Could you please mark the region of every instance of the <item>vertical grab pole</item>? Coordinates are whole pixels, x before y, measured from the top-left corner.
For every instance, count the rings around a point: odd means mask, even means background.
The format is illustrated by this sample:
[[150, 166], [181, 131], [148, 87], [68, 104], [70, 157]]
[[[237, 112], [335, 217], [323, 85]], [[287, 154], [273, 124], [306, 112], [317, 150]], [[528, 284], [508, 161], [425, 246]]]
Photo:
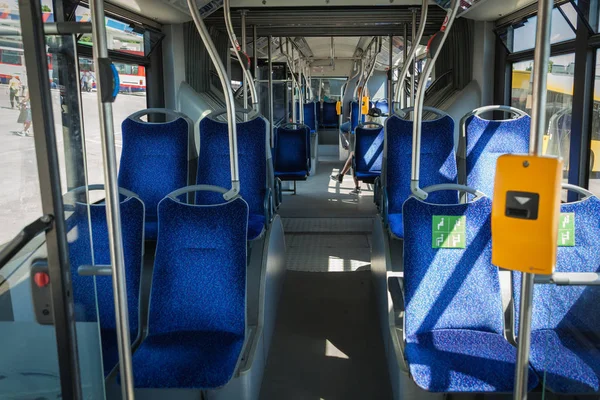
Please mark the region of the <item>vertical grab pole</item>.
[[195, 0], [187, 0], [187, 3], [197, 29], [211, 59], [216, 68], [223, 89], [226, 105], [230, 155], [231, 190], [223, 195], [225, 200], [229, 200], [237, 196], [240, 191], [237, 138], [235, 110], [235, 105], [230, 81], [227, 75], [226, 70], [217, 51], [208, 31], [200, 15], [199, 10], [195, 4]]
[[299, 105], [300, 123], [304, 125], [304, 109], [303, 104], [304, 106], [305, 92], [306, 88], [305, 81], [303, 74], [303, 66], [301, 61], [299, 58], [298, 73], [300, 81], [300, 85], [299, 90], [300, 90], [299, 97]]
[[[418, 85], [415, 101], [414, 112], [412, 152], [411, 187], [412, 193], [418, 198], [423, 199], [427, 199], [427, 193], [419, 187], [420, 169], [421, 130], [422, 126], [423, 108], [424, 99], [427, 80], [431, 73], [438, 57], [451, 29], [462, 0], [454, 0], [447, 16], [447, 24], [441, 38], [438, 46], [431, 58], [427, 63]], [[416, 48], [414, 42], [412, 48]]]
[[92, 26], [94, 42], [93, 51], [98, 90], [100, 122], [106, 198], [106, 212], [108, 231], [110, 254], [113, 266], [112, 281], [113, 285], [115, 308], [116, 328], [119, 357], [119, 365], [122, 395], [123, 399], [134, 399], [134, 389], [131, 346], [129, 326], [126, 281], [120, 210], [120, 197], [118, 189], [117, 167], [112, 108], [112, 102], [105, 102], [105, 91], [114, 92], [111, 82], [105, 81], [101, 72], [106, 66], [101, 60], [108, 60], [108, 52], [105, 19], [104, 0], [90, 0], [90, 8], [92, 16]]
[[248, 60], [247, 55], [244, 51], [245, 60], [242, 60], [240, 53], [243, 49], [239, 44], [233, 28], [233, 25], [231, 19], [230, 0], [224, 0], [223, 4], [225, 24], [227, 33], [235, 52], [236, 57], [240, 65], [244, 79], [248, 84], [250, 91], [253, 106], [256, 110], [256, 104], [258, 103], [255, 85], [251, 84], [251, 76], [248, 70], [250, 66]]
[[[550, 40], [553, 0], [539, 0], [538, 5], [536, 39], [534, 54], [533, 83], [530, 134], [530, 145], [529, 154], [536, 156], [542, 156], [543, 137], [546, 127], [546, 110], [548, 62], [550, 55]], [[514, 398], [527, 400], [529, 355], [530, 351], [531, 329], [532, 305], [535, 275], [531, 273], [522, 273], [522, 283], [519, 322], [519, 337], [516, 369], [515, 374]]]
[[[299, 92], [299, 84], [296, 78], [295, 73], [294, 47], [292, 44], [291, 49], [291, 61], [290, 66], [291, 70], [292, 78], [295, 83], [292, 88], [292, 109], [293, 123], [298, 123], [298, 116], [296, 110], [296, 86]], [[286, 50], [289, 43], [289, 37], [286, 43]]]
[[388, 107], [388, 113], [392, 114], [391, 113], [393, 104], [393, 35], [389, 35], [389, 52], [388, 57], [389, 55], [388, 72], [388, 89], [387, 93]]
[[[405, 64], [408, 57], [408, 28], [407, 24], [404, 24], [403, 41], [404, 42], [403, 49], [403, 65]], [[402, 91], [401, 95], [401, 99], [396, 98], [395, 102], [399, 102], [400, 109], [405, 108], [407, 103], [407, 97], [405, 91]], [[403, 82], [404, 78], [400, 79], [402, 75], [401, 73], [398, 80], [396, 84], [400, 85], [400, 82]], [[396, 90], [399, 90], [397, 85]]]
[[[400, 93], [404, 94], [405, 79], [409, 69], [416, 55], [418, 44], [420, 42], [424, 32], [427, 19], [428, 9], [428, 0], [422, 0], [421, 13], [418, 32], [412, 37], [412, 41], [410, 53], [405, 57], [403, 66], [399, 76], [399, 79], [396, 88], [395, 97], [396, 103], [401, 100]], [[402, 102], [400, 105], [400, 109], [406, 108], [406, 103], [404, 100], [405, 96], [402, 94]], [[414, 94], [414, 79], [411, 89], [412, 94]], [[405, 54], [406, 52], [406, 35], [405, 33]], [[415, 22], [413, 22], [413, 31], [415, 28]], [[416, 18], [416, 14], [413, 13], [413, 18]], [[409, 100], [413, 98], [413, 96], [409, 96]], [[413, 70], [413, 76], [414, 74], [414, 68]]]
[[[243, 53], [247, 54], [247, 45], [246, 22], [246, 18], [247, 10], [240, 10], [241, 18], [241, 26], [242, 44], [241, 48]], [[248, 79], [247, 74], [243, 74], [243, 103], [244, 109], [248, 109], [248, 85], [253, 83]], [[248, 116], [244, 113], [245, 118]]]
[[270, 136], [270, 142], [271, 148], [275, 148], [274, 137], [274, 119], [273, 94], [273, 85], [272, 76], [273, 72], [272, 57], [272, 46], [271, 44], [272, 40], [272, 36], [268, 36], [268, 90], [269, 112]]
[[[253, 69], [255, 88], [258, 83], [258, 56], [257, 39], [258, 41], [257, 32], [257, 26], [253, 24]], [[257, 111], [260, 111], [259, 108], [258, 102], [257, 105]]]
[[[411, 60], [411, 83], [410, 102], [410, 106], [415, 106], [415, 91], [416, 75], [415, 77], [416, 64], [414, 61], [416, 57], [415, 57]], [[412, 46], [416, 50], [421, 40], [422, 35], [415, 41], [416, 33], [416, 9], [411, 9], [412, 13], [412, 32], [411, 34]], [[415, 56], [417, 55], [415, 50]]]

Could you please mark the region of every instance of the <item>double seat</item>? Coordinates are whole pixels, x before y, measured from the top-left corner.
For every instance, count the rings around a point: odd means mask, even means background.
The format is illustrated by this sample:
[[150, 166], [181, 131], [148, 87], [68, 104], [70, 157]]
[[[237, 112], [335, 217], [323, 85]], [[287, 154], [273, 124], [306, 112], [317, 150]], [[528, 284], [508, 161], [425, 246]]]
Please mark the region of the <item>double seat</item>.
[[[458, 157], [454, 157], [452, 140], [444, 144], [445, 151], [438, 150], [437, 164], [422, 155], [421, 164], [421, 186], [442, 185], [432, 189], [425, 201], [410, 196], [410, 177], [396, 178], [393, 171], [401, 172], [394, 162], [402, 146], [409, 151], [412, 140], [412, 125], [396, 116], [388, 119], [387, 170], [384, 176], [388, 179], [383, 192], [388, 201], [395, 183], [406, 182], [404, 194], [391, 201], [400, 200], [403, 229], [394, 233], [394, 213], [387, 214], [390, 237], [403, 239], [403, 276], [400, 280], [404, 310], [403, 350], [410, 375], [418, 387], [431, 392], [512, 393], [513, 387], [519, 326], [521, 273], [512, 273], [512, 324], [507, 338], [499, 279], [500, 271], [491, 262], [491, 202], [496, 163], [501, 154], [528, 153], [530, 118], [521, 111], [502, 106], [493, 106], [476, 110], [466, 115], [461, 121]], [[555, 285], [548, 282], [535, 285], [533, 304], [532, 335], [528, 389], [533, 389], [545, 378], [544, 388], [559, 394], [587, 394], [600, 392], [600, 318], [592, 311], [600, 298], [598, 285]], [[565, 189], [574, 191], [581, 197], [578, 201], [561, 204], [561, 213], [567, 213], [573, 222], [574, 245], [558, 246], [556, 274], [600, 273], [600, 199], [580, 188], [565, 185]], [[422, 147], [425, 153], [444, 137], [452, 137], [449, 121], [447, 131], [439, 129], [428, 136], [432, 121], [423, 121]], [[481, 191], [465, 194], [465, 190], [452, 189], [449, 172], [458, 171], [458, 182]], [[485, 120], [480, 115], [491, 111], [511, 113], [513, 118], [502, 120]], [[458, 247], [435, 241], [439, 235], [457, 236]], [[452, 198], [438, 198], [443, 192], [452, 192]], [[403, 146], [396, 144], [402, 135], [407, 137]], [[452, 225], [446, 232], [440, 226], [444, 223]], [[398, 204], [386, 203], [388, 211]], [[463, 195], [461, 202], [457, 201], [459, 190]], [[429, 180], [431, 168], [436, 179]]]

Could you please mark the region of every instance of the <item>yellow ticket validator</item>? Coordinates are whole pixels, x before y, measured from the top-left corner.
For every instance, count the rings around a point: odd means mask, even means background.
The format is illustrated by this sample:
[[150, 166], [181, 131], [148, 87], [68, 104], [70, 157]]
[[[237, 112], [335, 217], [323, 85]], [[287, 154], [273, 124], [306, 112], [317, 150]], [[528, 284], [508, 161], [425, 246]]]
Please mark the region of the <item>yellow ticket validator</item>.
[[502, 155], [497, 160], [492, 212], [492, 264], [502, 268], [536, 274], [552, 274], [556, 263], [557, 239], [560, 210], [560, 195], [562, 176], [562, 159], [527, 155]]
[[362, 99], [361, 108], [362, 106], [361, 114], [366, 115], [369, 113], [369, 97], [367, 96], [363, 96]]
[[342, 103], [341, 101], [337, 101], [336, 104], [336, 112], [338, 116], [342, 114]]

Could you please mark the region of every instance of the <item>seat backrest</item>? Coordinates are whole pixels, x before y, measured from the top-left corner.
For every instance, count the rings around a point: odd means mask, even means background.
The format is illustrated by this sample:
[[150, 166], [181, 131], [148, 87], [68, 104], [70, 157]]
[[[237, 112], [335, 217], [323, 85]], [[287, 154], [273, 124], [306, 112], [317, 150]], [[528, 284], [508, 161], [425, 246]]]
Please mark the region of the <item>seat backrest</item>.
[[320, 126], [322, 123], [321, 115], [322, 113], [321, 106], [322, 108], [322, 102], [320, 101], [316, 101], [316, 114], [317, 126]]
[[[600, 332], [600, 315], [595, 311], [600, 301], [600, 286], [559, 286], [552, 284], [535, 284], [534, 291], [532, 321], [532, 331], [548, 329], [554, 329], [596, 335]], [[561, 204], [561, 213], [572, 213], [567, 221], [562, 221], [565, 226], [559, 226], [559, 244], [563, 235], [570, 235], [568, 227], [572, 229], [574, 223], [574, 246], [558, 246], [555, 272], [600, 272], [600, 201], [595, 195], [579, 201]], [[512, 276], [513, 280], [513, 295], [516, 317], [520, 313], [521, 273], [514, 272]], [[518, 318], [514, 318], [515, 328], [514, 332], [518, 334]]]
[[[111, 276], [80, 276], [77, 271], [81, 265], [111, 265], [105, 203], [89, 204], [90, 221], [88, 218], [88, 204], [76, 202], [74, 206], [73, 213], [68, 222], [69, 230], [68, 235], [73, 294], [77, 319], [81, 321], [99, 321], [101, 330], [116, 330], [116, 324], [112, 280]], [[139, 296], [144, 247], [144, 203], [135, 195], [121, 195], [120, 207], [125, 268], [130, 331], [131, 339], [136, 339], [140, 332]], [[115, 339], [103, 337], [102, 342], [115, 343]], [[115, 365], [105, 365], [105, 373], [111, 370]], [[91, 220], [91, 238], [90, 235], [90, 224]], [[91, 251], [93, 246], [93, 260]]]
[[[388, 213], [400, 213], [404, 202], [411, 194], [410, 184], [411, 178], [411, 165], [413, 122], [394, 115], [387, 119], [385, 124], [387, 143], [387, 150], [384, 156], [385, 184], [388, 197]], [[433, 184], [456, 183], [457, 177], [457, 170], [454, 146], [454, 120], [445, 113], [443, 117], [433, 120], [425, 120], [422, 124], [421, 151], [420, 186], [424, 188]], [[454, 204], [458, 202], [458, 194], [454, 191], [433, 192], [428, 198], [428, 202], [443, 204]]]
[[[250, 215], [263, 215], [265, 197], [268, 189], [267, 170], [267, 163], [271, 161], [268, 131], [268, 122], [262, 117], [258, 116], [248, 121], [237, 123], [238, 160], [241, 190], [240, 194], [248, 204]], [[197, 185], [211, 185], [221, 187], [230, 187], [231, 181], [229, 154], [228, 128], [226, 122], [218, 121], [212, 118], [212, 113], [200, 121], [200, 148], [198, 160]], [[197, 197], [220, 197], [218, 193], [198, 192]]]
[[359, 113], [358, 106], [358, 102], [355, 100], [351, 102], [351, 113], [350, 117], [351, 125], [351, 132], [354, 132], [359, 123], [359, 119], [358, 115]]
[[[123, 145], [118, 176], [119, 186], [138, 194], [146, 206], [146, 239], [155, 239], [158, 202], [168, 194], [175, 190], [193, 183], [195, 174], [196, 153], [194, 141], [193, 123], [184, 115], [171, 110], [155, 109], [148, 109], [133, 114], [123, 121], [122, 126]], [[139, 117], [151, 114], [164, 114], [170, 117], [173, 121], [162, 123], [145, 122]]]
[[287, 124], [277, 128], [277, 145], [275, 150], [274, 163], [274, 168], [276, 172], [291, 172], [306, 171], [308, 174], [310, 129], [305, 125], [295, 125]]
[[309, 127], [311, 132], [315, 132], [316, 130], [316, 103], [314, 102], [311, 102], [304, 104], [304, 124], [308, 126]]
[[476, 188], [492, 198], [497, 158], [503, 154], [528, 154], [529, 148], [530, 116], [524, 115], [516, 119], [502, 120], [486, 120], [477, 115], [471, 115], [465, 122], [464, 130], [466, 150], [466, 185]]
[[382, 159], [383, 155], [384, 133], [384, 127], [378, 124], [369, 123], [365, 125], [359, 125], [355, 131], [356, 136], [355, 141], [355, 156], [356, 172], [367, 173], [381, 173]]
[[[498, 268], [491, 264], [491, 199], [483, 197], [469, 203], [453, 205], [442, 205], [427, 203], [412, 197], [405, 202], [403, 215], [404, 225], [404, 278], [405, 300], [405, 335], [408, 343], [413, 341], [419, 334], [441, 329], [466, 329], [503, 334], [503, 313]], [[464, 248], [433, 248], [436, 243], [442, 243], [447, 237], [450, 241], [455, 235]], [[450, 234], [444, 232], [456, 232]]]
[[336, 107], [336, 102], [329, 102], [325, 101], [327, 102], [323, 102], [322, 119], [322, 124], [326, 126], [337, 126], [338, 122]]
[[151, 293], [149, 325], [149, 336], [181, 331], [199, 331], [226, 332], [240, 336], [245, 335], [246, 323], [246, 274], [248, 205], [240, 197], [224, 203], [221, 192], [214, 199], [221, 199], [212, 204], [192, 205], [184, 203], [168, 196], [159, 203], [159, 230]]
[[389, 112], [389, 107], [388, 102], [386, 99], [382, 99], [375, 102], [375, 107], [380, 109], [383, 114], [388, 114]]

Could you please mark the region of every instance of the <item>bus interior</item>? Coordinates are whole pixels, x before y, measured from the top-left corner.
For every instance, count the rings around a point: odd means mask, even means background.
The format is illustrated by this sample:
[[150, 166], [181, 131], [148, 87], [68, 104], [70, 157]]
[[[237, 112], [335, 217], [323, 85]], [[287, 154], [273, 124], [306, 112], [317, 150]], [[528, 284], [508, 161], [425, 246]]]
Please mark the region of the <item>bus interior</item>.
[[0, 224], [0, 399], [288, 400], [383, 399], [600, 399], [600, 274], [600, 2], [567, 0], [242, 0], [6, 0], [0, 4]]

